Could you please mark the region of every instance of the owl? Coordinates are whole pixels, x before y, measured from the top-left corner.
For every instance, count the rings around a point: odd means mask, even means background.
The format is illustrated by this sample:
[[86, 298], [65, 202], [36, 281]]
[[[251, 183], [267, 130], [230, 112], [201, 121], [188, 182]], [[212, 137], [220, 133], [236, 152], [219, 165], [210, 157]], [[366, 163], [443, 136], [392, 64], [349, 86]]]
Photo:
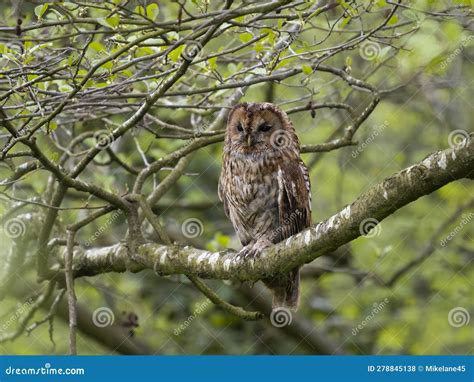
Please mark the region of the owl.
[[[237, 105], [230, 111], [226, 129], [222, 170], [219, 181], [218, 190], [219, 197], [243, 247], [239, 253], [246, 259], [256, 256], [264, 249], [293, 235], [310, 226], [311, 222], [311, 202], [310, 181], [307, 168], [300, 157], [300, 144], [294, 128], [286, 113], [272, 103], [242, 103]], [[299, 301], [299, 285], [300, 281], [299, 268], [295, 268], [287, 274], [277, 274], [263, 281], [273, 294], [273, 308], [285, 307], [296, 311]]]

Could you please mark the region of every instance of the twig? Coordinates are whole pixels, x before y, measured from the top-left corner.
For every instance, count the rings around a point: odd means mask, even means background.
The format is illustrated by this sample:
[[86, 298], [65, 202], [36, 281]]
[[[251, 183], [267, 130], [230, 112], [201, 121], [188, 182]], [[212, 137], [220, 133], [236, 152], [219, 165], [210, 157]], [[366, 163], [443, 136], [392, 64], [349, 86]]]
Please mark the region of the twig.
[[69, 351], [70, 355], [77, 355], [76, 339], [77, 323], [76, 302], [76, 298], [74, 286], [74, 279], [72, 266], [73, 262], [74, 241], [75, 235], [75, 231], [68, 229], [67, 232], [67, 249], [65, 253], [65, 257], [64, 261], [65, 265], [65, 274], [68, 300], [69, 322]]
[[244, 310], [243, 308], [232, 305], [221, 299], [218, 295], [196, 276], [186, 275], [189, 279], [195, 286], [199, 290], [207, 297], [216, 305], [220, 307], [224, 310], [245, 320], [253, 321], [261, 319], [264, 317], [263, 313], [257, 311], [253, 312]]

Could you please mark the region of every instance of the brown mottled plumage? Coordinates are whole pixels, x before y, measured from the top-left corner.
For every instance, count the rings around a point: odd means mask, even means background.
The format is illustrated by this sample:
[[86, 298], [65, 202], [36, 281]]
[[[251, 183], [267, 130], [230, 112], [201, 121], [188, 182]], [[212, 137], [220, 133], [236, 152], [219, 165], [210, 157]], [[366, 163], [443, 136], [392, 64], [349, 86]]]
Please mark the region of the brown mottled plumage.
[[[245, 257], [254, 256], [267, 247], [299, 232], [311, 224], [311, 206], [310, 183], [307, 169], [300, 157], [299, 142], [293, 126], [286, 113], [271, 103], [243, 103], [234, 107], [228, 117], [223, 158], [223, 167], [219, 182], [219, 196], [243, 246], [241, 252]], [[273, 291], [273, 307], [287, 307], [293, 309], [297, 308], [299, 297], [299, 268], [295, 268], [288, 274], [276, 275], [263, 281]]]

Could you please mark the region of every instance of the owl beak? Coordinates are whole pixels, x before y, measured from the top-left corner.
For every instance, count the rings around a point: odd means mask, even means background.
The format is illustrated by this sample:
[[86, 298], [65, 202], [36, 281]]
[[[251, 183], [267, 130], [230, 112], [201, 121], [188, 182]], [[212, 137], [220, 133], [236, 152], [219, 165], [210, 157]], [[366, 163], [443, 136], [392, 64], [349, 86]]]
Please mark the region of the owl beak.
[[252, 138], [250, 134], [247, 136], [247, 140], [248, 146], [251, 146], [252, 144]]

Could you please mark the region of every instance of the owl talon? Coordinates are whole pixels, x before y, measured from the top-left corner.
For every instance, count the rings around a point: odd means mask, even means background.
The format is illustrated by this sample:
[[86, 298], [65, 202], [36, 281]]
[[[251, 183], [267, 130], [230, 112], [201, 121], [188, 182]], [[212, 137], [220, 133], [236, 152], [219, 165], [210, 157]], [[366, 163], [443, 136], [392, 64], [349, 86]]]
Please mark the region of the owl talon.
[[252, 248], [253, 250], [253, 244], [250, 244], [245, 246], [239, 251], [238, 255], [242, 257], [246, 260], [254, 255], [253, 254]]
[[253, 248], [252, 248], [244, 254], [244, 259], [247, 260], [251, 259], [257, 256], [258, 254], [258, 252]]
[[271, 241], [265, 240], [259, 240], [259, 241], [249, 244], [245, 246], [239, 251], [239, 255], [244, 256], [242, 257], [246, 260], [251, 259], [256, 257], [266, 248], [272, 245]]

